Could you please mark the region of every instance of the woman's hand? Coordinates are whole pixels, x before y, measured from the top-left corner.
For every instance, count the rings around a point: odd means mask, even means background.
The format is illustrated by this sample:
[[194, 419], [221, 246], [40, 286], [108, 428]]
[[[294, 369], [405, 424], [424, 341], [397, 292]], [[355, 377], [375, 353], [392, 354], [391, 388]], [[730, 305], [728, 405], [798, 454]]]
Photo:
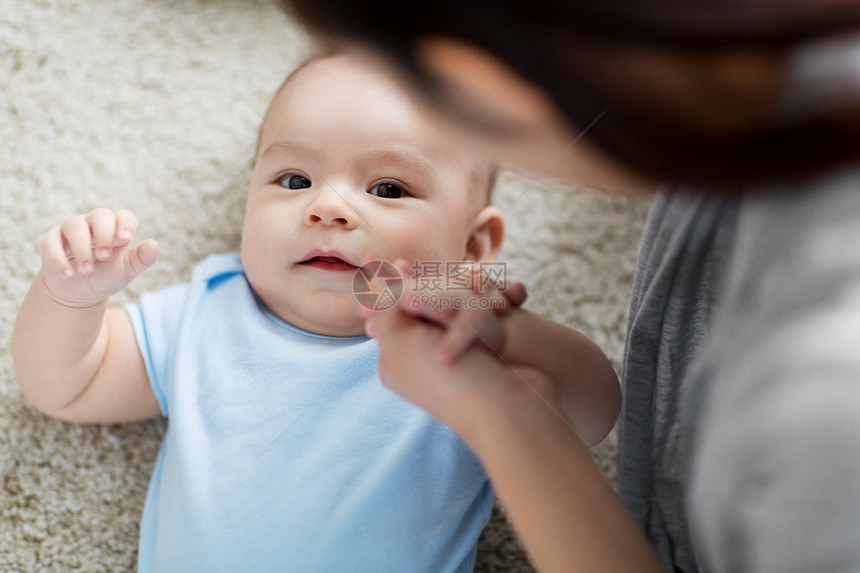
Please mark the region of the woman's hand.
[[[521, 306], [528, 296], [523, 283], [489, 282], [482, 277], [480, 267], [475, 267], [470, 281], [465, 283], [478, 287], [453, 290], [406, 289], [394, 307], [406, 314], [421, 318], [444, 328], [444, 334], [433, 352], [433, 356], [442, 363], [453, 363], [475, 343], [481, 344], [500, 354], [506, 341], [502, 320], [512, 309]], [[403, 276], [412, 284], [414, 277], [406, 261], [398, 260], [395, 264]]]
[[442, 362], [437, 359], [437, 352], [446, 334], [442, 326], [396, 309], [374, 314], [367, 321], [368, 333], [378, 340], [380, 347], [379, 370], [383, 384], [450, 426], [469, 444], [478, 428], [473, 427], [476, 409], [493, 408], [496, 401], [506, 401], [523, 392], [541, 396], [541, 400], [552, 403], [555, 393], [551, 380], [535, 368], [506, 364], [493, 352], [482, 345], [470, 345], [455, 362]]
[[[478, 405], [491, 404], [498, 391], [502, 397], [511, 390], [531, 392], [531, 398], [539, 398], [548, 413], [557, 416], [588, 445], [599, 443], [608, 433], [616, 421], [620, 405], [620, 391], [616, 374], [603, 352], [582, 333], [517, 307], [526, 299], [524, 286], [516, 283], [485, 287], [483, 292], [464, 289], [442, 291], [437, 284], [433, 290], [406, 290], [394, 306], [380, 314], [369, 313], [365, 328], [372, 337], [382, 328], [395, 335], [379, 337], [383, 380], [388, 386], [452, 426], [458, 423], [461, 415], [450, 401], [468, 401], [473, 397]], [[400, 272], [411, 278], [407, 264], [398, 260]]]

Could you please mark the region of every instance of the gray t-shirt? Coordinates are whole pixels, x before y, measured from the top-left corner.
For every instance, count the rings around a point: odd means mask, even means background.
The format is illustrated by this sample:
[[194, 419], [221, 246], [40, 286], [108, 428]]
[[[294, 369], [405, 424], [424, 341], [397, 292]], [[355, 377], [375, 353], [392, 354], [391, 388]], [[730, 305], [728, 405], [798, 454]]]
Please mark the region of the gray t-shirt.
[[643, 241], [634, 289], [626, 357], [619, 457], [619, 485], [622, 499], [651, 539], [670, 570], [724, 572], [860, 571], [860, 168], [846, 169], [807, 182], [732, 199], [692, 194], [662, 194], [655, 203]]

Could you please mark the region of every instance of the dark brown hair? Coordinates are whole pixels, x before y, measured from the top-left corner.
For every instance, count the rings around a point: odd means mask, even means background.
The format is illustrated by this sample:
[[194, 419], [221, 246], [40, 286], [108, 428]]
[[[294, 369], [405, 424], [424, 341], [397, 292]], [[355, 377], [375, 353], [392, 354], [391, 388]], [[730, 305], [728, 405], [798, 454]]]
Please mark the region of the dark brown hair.
[[316, 33], [335, 41], [357, 43], [383, 54], [431, 97], [445, 103], [445, 90], [415, 59], [415, 44], [419, 38], [444, 37], [463, 41], [494, 54], [514, 71], [546, 92], [573, 124], [582, 128], [607, 111], [590, 129], [587, 136], [600, 147], [644, 173], [662, 179], [738, 187], [746, 182], [772, 181], [805, 175], [860, 158], [860, 93], [797, 110], [779, 111], [786, 87], [784, 71], [797, 46], [860, 31], [860, 2], [853, 0], [498, 0], [492, 2], [442, 0], [414, 3], [397, 0], [283, 0], [290, 13]]

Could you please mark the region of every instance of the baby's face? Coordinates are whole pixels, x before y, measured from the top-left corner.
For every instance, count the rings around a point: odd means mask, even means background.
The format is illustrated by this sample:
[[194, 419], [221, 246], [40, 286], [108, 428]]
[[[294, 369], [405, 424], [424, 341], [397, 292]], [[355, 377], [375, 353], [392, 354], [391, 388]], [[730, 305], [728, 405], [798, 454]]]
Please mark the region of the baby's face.
[[468, 163], [425, 129], [417, 110], [390, 80], [342, 55], [314, 62], [297, 73], [278, 94], [267, 112], [248, 196], [242, 243], [242, 260], [250, 283], [269, 309], [283, 319], [307, 331], [334, 336], [363, 335], [363, 321], [351, 288], [355, 269], [370, 260], [459, 261], [466, 259], [466, 247], [475, 213], [473, 193], [479, 192], [468, 174]]

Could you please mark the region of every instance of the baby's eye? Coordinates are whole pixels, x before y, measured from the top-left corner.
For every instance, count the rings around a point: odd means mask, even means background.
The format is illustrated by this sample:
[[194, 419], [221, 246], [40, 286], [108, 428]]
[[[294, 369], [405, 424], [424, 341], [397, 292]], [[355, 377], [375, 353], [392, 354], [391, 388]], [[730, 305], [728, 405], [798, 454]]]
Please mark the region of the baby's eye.
[[310, 188], [312, 184], [310, 180], [302, 175], [292, 174], [287, 174], [278, 179], [278, 183], [282, 186], [289, 189], [303, 189]]
[[407, 193], [399, 186], [392, 183], [379, 183], [370, 189], [367, 193], [383, 198], [399, 198]]

